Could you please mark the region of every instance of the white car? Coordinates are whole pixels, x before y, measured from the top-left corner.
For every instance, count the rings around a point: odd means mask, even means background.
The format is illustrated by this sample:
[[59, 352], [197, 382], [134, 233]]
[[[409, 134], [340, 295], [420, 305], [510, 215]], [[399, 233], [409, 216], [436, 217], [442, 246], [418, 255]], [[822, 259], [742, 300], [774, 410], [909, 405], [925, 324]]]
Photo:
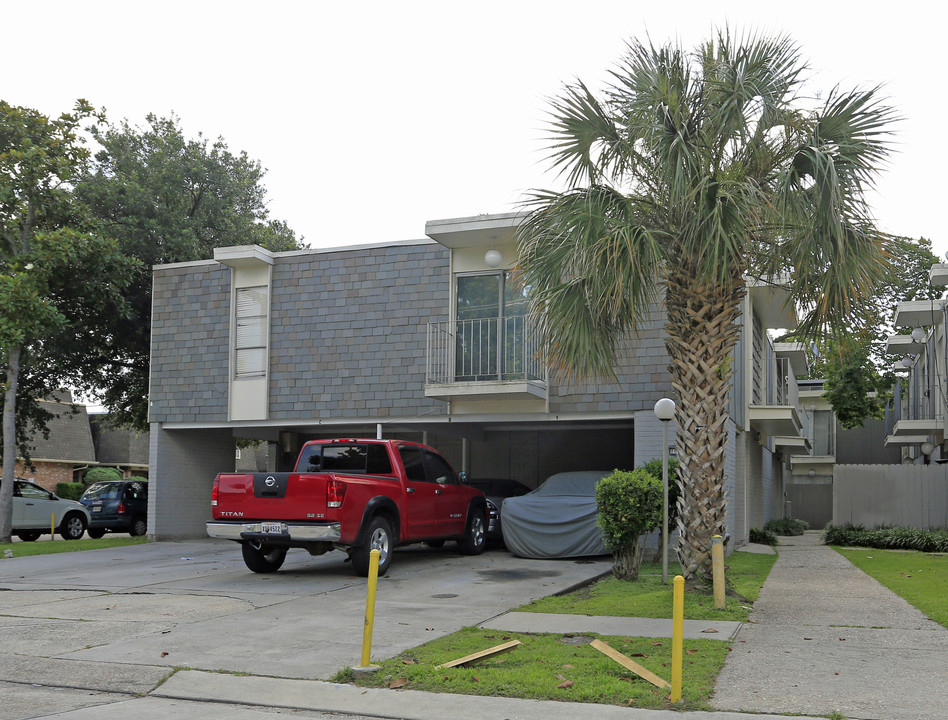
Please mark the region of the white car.
[[36, 541], [43, 533], [50, 533], [54, 522], [62, 538], [68, 540], [81, 539], [90, 521], [90, 515], [83, 505], [75, 501], [63, 499], [36, 484], [17, 478], [14, 483], [12, 528], [15, 535], [23, 541]]

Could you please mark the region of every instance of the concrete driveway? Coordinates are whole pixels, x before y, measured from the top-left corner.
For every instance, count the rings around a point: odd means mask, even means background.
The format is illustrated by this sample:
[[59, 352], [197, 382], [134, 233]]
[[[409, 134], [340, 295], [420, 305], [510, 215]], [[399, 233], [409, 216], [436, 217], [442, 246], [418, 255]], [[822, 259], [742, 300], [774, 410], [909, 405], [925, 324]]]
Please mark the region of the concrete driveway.
[[[364, 621], [366, 580], [355, 576], [340, 551], [317, 557], [292, 549], [282, 570], [274, 575], [255, 575], [245, 568], [237, 545], [226, 541], [205, 540], [189, 542], [164, 542], [120, 548], [0, 560], [0, 676], [6, 680], [123, 693], [146, 693], [177, 667], [218, 670], [291, 678], [328, 679], [342, 668], [359, 664]], [[387, 576], [379, 580], [372, 658], [385, 658], [430, 639], [488, 619], [535, 598], [559, 592], [610, 570], [610, 559], [545, 561], [516, 558], [504, 550], [492, 549], [477, 557], [460, 556], [449, 544], [443, 548], [411, 547], [398, 551]]]

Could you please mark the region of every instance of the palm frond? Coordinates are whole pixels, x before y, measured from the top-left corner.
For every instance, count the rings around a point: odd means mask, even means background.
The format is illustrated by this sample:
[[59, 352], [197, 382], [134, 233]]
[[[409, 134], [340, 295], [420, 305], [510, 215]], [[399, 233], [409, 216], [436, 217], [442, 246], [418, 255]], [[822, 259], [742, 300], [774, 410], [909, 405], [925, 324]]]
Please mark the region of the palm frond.
[[612, 373], [616, 347], [621, 338], [637, 326], [655, 297], [657, 276], [663, 259], [661, 238], [641, 224], [635, 200], [607, 186], [597, 185], [565, 193], [536, 192], [528, 203], [532, 211], [519, 228], [520, 254], [519, 274], [521, 283], [530, 289], [533, 307], [538, 311], [539, 333], [546, 342], [552, 362], [567, 376], [580, 375], [607, 376]]

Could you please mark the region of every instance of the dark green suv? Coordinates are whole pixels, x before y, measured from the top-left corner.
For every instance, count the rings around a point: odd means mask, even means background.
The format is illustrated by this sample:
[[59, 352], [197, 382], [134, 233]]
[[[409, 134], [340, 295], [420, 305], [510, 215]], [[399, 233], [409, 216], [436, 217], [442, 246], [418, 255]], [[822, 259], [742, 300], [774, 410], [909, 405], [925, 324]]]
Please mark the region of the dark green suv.
[[96, 482], [88, 487], [79, 500], [87, 509], [91, 518], [87, 531], [91, 538], [100, 538], [107, 532], [126, 532], [133, 536], [141, 536], [147, 532], [148, 483], [140, 479], [133, 480]]

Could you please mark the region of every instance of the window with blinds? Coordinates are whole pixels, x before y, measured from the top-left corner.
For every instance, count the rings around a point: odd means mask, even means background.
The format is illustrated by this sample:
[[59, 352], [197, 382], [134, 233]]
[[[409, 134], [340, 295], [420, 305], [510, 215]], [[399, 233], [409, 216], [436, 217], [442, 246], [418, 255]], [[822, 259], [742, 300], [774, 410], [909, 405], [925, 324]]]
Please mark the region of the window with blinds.
[[267, 366], [268, 306], [268, 286], [241, 288], [236, 289], [235, 356], [236, 377], [265, 375]]

